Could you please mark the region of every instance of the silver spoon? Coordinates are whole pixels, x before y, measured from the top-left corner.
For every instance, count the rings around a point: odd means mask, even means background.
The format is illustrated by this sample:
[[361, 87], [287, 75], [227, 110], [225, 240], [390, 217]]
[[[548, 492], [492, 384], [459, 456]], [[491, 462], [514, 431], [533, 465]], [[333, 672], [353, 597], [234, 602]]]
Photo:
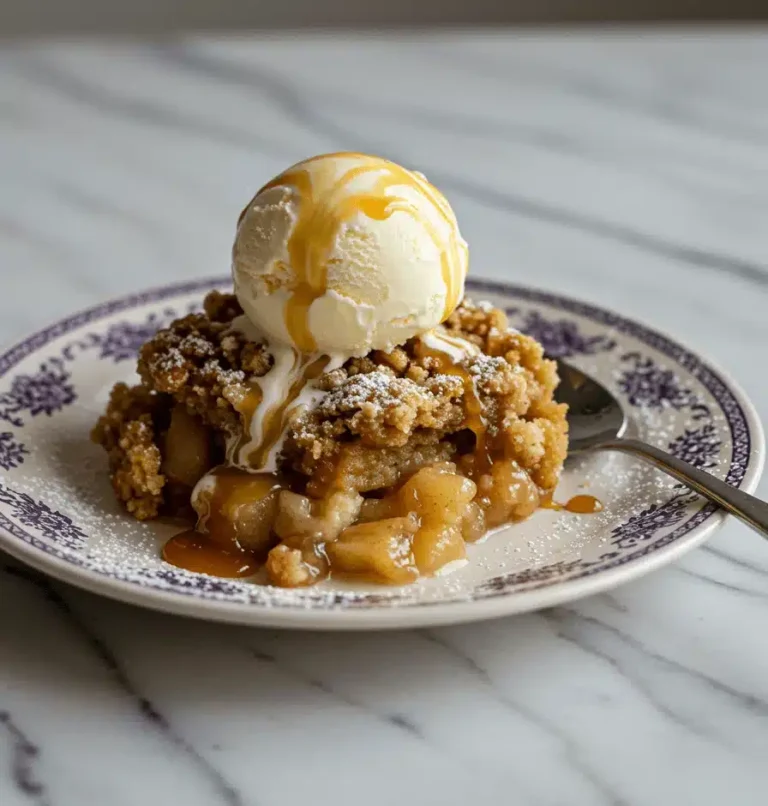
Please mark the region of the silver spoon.
[[653, 446], [636, 439], [623, 436], [627, 427], [627, 420], [620, 404], [607, 389], [595, 380], [562, 361], [557, 361], [561, 381], [556, 394], [556, 400], [569, 404], [568, 420], [570, 432], [569, 455], [595, 450], [616, 450], [639, 456], [685, 484], [701, 495], [733, 514], [764, 535], [768, 537], [768, 504]]

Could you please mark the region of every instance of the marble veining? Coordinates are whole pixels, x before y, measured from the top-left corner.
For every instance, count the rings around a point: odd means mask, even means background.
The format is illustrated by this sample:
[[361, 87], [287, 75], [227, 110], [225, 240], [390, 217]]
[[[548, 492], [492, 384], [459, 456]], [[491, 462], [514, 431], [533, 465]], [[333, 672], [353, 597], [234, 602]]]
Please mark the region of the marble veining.
[[[317, 35], [122, 43], [34, 43], [0, 47], [0, 257], [6, 288], [0, 299], [0, 341], [7, 343], [87, 305], [144, 287], [225, 272], [236, 214], [261, 180], [310, 153], [347, 149], [375, 151], [423, 171], [451, 198], [470, 246], [474, 275], [523, 282], [582, 297], [665, 329], [727, 368], [768, 420], [768, 379], [763, 371], [768, 333], [768, 235], [764, 224], [768, 202], [768, 35], [764, 31], [719, 33], [678, 30], [668, 33], [461, 33], [407, 36]], [[295, 634], [197, 623], [116, 604], [47, 580], [9, 559], [0, 559], [0, 802], [3, 806], [168, 803], [268, 806], [309, 802], [450, 804], [511, 802], [525, 806], [761, 805], [768, 787], [768, 650], [761, 637], [768, 612], [768, 550], [764, 542], [734, 521], [706, 545], [673, 566], [610, 593], [544, 612], [495, 622], [406, 633], [341, 635]]]

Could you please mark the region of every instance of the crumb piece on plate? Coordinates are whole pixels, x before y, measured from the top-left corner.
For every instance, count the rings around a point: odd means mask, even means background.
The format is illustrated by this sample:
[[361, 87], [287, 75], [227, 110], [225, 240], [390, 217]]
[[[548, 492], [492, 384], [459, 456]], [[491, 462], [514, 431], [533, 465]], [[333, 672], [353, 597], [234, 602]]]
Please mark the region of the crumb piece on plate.
[[106, 412], [98, 421], [91, 434], [93, 441], [103, 446], [108, 453], [111, 481], [116, 495], [130, 513], [140, 520], [156, 517], [159, 513], [163, 500], [162, 494], [165, 478], [160, 471], [162, 459], [157, 437], [157, 423], [169, 415], [171, 404], [170, 398], [155, 394], [143, 386], [130, 387], [123, 383], [119, 383], [113, 388]]

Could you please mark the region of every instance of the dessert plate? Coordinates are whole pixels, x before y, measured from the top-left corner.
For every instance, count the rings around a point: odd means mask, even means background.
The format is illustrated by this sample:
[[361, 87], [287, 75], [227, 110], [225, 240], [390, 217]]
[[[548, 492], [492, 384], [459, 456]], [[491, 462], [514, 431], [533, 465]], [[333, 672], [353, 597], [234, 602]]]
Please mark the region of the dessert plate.
[[[471, 621], [537, 609], [605, 590], [670, 562], [699, 544], [722, 523], [726, 515], [647, 465], [622, 454], [594, 454], [568, 462], [555, 498], [563, 501], [579, 493], [598, 497], [605, 509], [589, 516], [542, 509], [526, 522], [501, 528], [481, 543], [468, 546], [468, 564], [452, 573], [400, 588], [355, 585], [329, 581], [308, 589], [283, 589], [185, 572], [160, 560], [160, 546], [178, 527], [160, 523], [139, 523], [123, 513], [111, 493], [104, 452], [89, 441], [89, 432], [116, 381], [132, 381], [137, 350], [157, 328], [198, 307], [209, 288], [228, 288], [229, 280], [217, 279], [170, 286], [110, 302], [72, 316], [26, 339], [0, 356], [0, 546], [15, 557], [63, 581], [129, 603], [200, 618], [254, 625], [326, 629], [413, 627]], [[748, 491], [755, 490], [764, 462], [764, 439], [758, 416], [743, 392], [720, 370], [664, 335], [608, 311], [567, 298], [517, 286], [470, 279], [467, 294], [507, 310], [512, 324], [541, 341], [550, 355], [564, 358], [605, 383], [626, 406], [634, 434]]]

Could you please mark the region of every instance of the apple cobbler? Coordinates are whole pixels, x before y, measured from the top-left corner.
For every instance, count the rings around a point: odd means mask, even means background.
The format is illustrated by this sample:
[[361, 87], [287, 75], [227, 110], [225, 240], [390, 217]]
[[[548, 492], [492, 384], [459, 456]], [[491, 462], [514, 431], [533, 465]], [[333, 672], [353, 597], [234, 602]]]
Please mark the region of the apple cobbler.
[[559, 378], [537, 341], [509, 328], [503, 311], [462, 300], [469, 253], [447, 199], [420, 174], [378, 157], [346, 152], [309, 158], [265, 184], [240, 215], [232, 256], [234, 294], [209, 293], [202, 312], [178, 320], [144, 344], [138, 360], [139, 386], [116, 385], [92, 438], [107, 450], [114, 492], [130, 514], [143, 521], [160, 515], [189, 516], [197, 525], [173, 537], [163, 549], [163, 559], [182, 568], [224, 576], [250, 576], [263, 567], [271, 584], [289, 587], [307, 586], [332, 575], [400, 585], [437, 572], [465, 558], [466, 546], [499, 525], [529, 517], [555, 488], [567, 450], [566, 410], [552, 398]]
[[205, 312], [184, 317], [158, 333], [142, 348], [138, 364], [139, 386], [115, 385], [107, 410], [94, 429], [93, 438], [107, 450], [114, 492], [130, 514], [144, 521], [162, 514], [189, 516], [192, 490], [213, 470], [224, 483], [203, 486], [192, 501], [201, 527], [172, 540], [165, 550], [166, 559], [191, 568], [222, 575], [249, 575], [265, 562], [270, 582], [283, 586], [306, 586], [330, 574], [356, 575], [391, 584], [406, 583], [465, 557], [466, 546], [495, 526], [529, 517], [556, 485], [568, 445], [564, 406], [553, 401], [557, 378], [554, 363], [544, 359], [541, 346], [531, 338], [508, 328], [504, 312], [465, 300], [444, 324], [445, 332], [477, 348], [459, 367], [447, 366], [416, 338], [388, 352], [373, 351], [317, 378], [320, 400], [289, 423], [277, 474], [252, 474], [225, 465], [228, 442], [240, 439], [254, 379], [266, 375], [273, 361], [265, 345], [249, 341], [230, 324], [242, 312], [235, 296], [211, 292], [205, 300]]

